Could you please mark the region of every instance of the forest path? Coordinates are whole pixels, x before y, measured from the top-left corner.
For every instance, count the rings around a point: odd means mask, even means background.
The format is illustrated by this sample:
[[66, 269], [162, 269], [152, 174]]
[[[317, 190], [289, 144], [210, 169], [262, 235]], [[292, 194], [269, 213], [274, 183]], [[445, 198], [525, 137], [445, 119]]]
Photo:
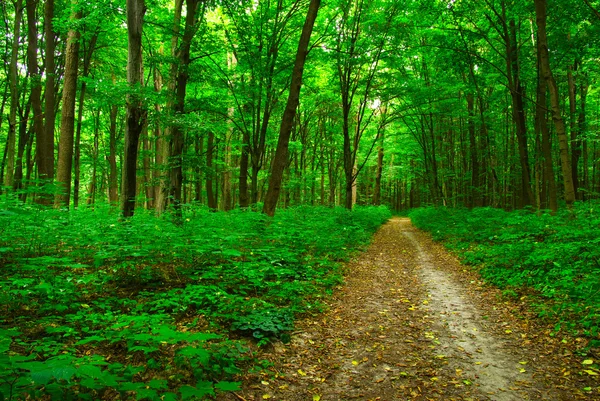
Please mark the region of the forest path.
[[482, 286], [475, 274], [466, 270], [439, 245], [432, 242], [428, 235], [414, 228], [407, 218], [393, 218], [376, 233], [368, 250], [347, 266], [346, 283], [330, 302], [330, 310], [324, 314], [298, 322], [290, 344], [275, 344], [259, 356], [274, 363], [269, 374], [247, 378], [243, 391], [227, 395], [225, 399], [252, 400], [322, 401], [361, 400], [493, 400], [498, 401], [587, 399], [584, 393], [569, 387], [575, 386], [565, 374], [563, 359], [573, 355], [548, 346], [547, 336], [538, 335], [524, 315], [517, 317], [505, 307], [499, 292]]

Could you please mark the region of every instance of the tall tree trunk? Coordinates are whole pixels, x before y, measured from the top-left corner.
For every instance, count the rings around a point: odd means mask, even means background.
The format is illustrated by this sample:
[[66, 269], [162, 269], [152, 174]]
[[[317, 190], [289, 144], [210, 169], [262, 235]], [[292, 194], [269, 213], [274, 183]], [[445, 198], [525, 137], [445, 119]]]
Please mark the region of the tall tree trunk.
[[[87, 84], [84, 78], [81, 84], [78, 103], [77, 122], [75, 135], [74, 152], [74, 177], [73, 200], [74, 207], [77, 208], [79, 204], [80, 169], [81, 149], [81, 135], [83, 116], [83, 110], [86, 92]], [[96, 31], [90, 40], [88, 47], [84, 52], [83, 61], [83, 68], [82, 77], [87, 78], [88, 76], [92, 58], [98, 37], [98, 31]]]
[[471, 207], [476, 207], [481, 206], [482, 202], [481, 201], [482, 197], [480, 185], [480, 176], [477, 144], [475, 132], [475, 126], [474, 97], [472, 93], [468, 93], [466, 97], [467, 98], [469, 143], [469, 150], [471, 169], [471, 178], [469, 194], [470, 193], [468, 204]]
[[8, 135], [7, 140], [7, 149], [6, 172], [4, 184], [7, 188], [13, 186], [15, 167], [15, 154], [17, 127], [17, 112], [19, 100], [18, 87], [18, 77], [17, 73], [18, 65], [18, 56], [20, 32], [23, 11], [22, 0], [18, 0], [14, 2], [15, 10], [14, 24], [9, 72], [10, 102]]
[[[8, 148], [8, 136], [4, 148], [2, 160], [0, 162], [0, 194], [2, 194], [2, 186], [4, 174]], [[10, 85], [6, 85], [5, 88], [2, 100], [0, 107], [0, 116], [4, 116], [4, 111], [7, 99], [9, 97], [8, 90]], [[3, 120], [4, 119], [0, 118], [0, 130], [2, 125]]]
[[143, 159], [144, 181], [144, 186], [146, 201], [146, 209], [153, 209], [155, 199], [152, 173], [151, 166], [151, 161], [152, 147], [148, 131], [148, 127], [149, 126], [145, 125], [142, 142], [143, 142]]
[[250, 141], [250, 134], [244, 129], [243, 134], [242, 132], [243, 138], [242, 149], [240, 161], [239, 186], [239, 202], [240, 208], [247, 208], [249, 205], [248, 180], [249, 153]]
[[110, 109], [109, 145], [109, 153], [108, 157], [109, 169], [108, 173], [109, 183], [109, 202], [112, 207], [116, 207], [118, 204], [118, 177], [116, 159], [116, 147], [117, 125], [117, 120], [118, 110], [117, 105], [113, 105]]
[[[531, 178], [527, 142], [527, 133], [524, 106], [524, 89], [521, 82], [518, 52], [518, 46], [516, 36], [516, 28], [514, 18], [509, 21], [509, 27], [504, 26], [504, 30], [506, 37], [506, 55], [507, 73], [512, 101], [513, 119], [515, 123], [520, 165], [521, 167], [521, 189], [522, 193], [521, 202], [523, 206], [529, 206], [534, 204], [534, 198], [531, 183]], [[503, 1], [503, 15], [506, 20], [506, 15]]]
[[145, 0], [127, 0], [128, 55], [127, 72], [127, 78], [131, 93], [127, 94], [127, 107], [125, 131], [124, 155], [122, 177], [122, 213], [125, 218], [133, 216], [135, 207], [136, 189], [136, 177], [137, 159], [140, 135], [146, 122], [147, 113], [143, 107], [141, 96], [138, 92], [142, 83], [143, 76], [142, 71], [143, 66], [142, 59], [142, 41], [143, 19], [146, 11]]
[[373, 195], [373, 205], [380, 205], [381, 201], [381, 183], [383, 167], [384, 150], [385, 128], [386, 123], [387, 106], [383, 106], [380, 110], [382, 111], [381, 120], [378, 127], [377, 138], [379, 142], [377, 156], [376, 174]]
[[[53, 154], [47, 151], [53, 149], [49, 145], [44, 126], [41, 98], [41, 78], [37, 62], [38, 52], [38, 30], [36, 22], [36, 12], [38, 1], [27, 1], [26, 5], [27, 9], [28, 31], [28, 71], [31, 82], [31, 89], [30, 96], [33, 112], [33, 128], [35, 133], [36, 143], [36, 154], [40, 184], [45, 184], [53, 175]], [[39, 204], [51, 204], [51, 199], [46, 193], [42, 193], [36, 199]]]
[[[168, 164], [169, 150], [169, 144], [167, 140], [165, 131], [161, 125], [161, 121], [155, 121], [155, 125], [154, 130], [155, 134], [154, 138], [155, 142], [155, 159], [154, 161], [155, 167], [153, 175], [154, 183], [154, 196], [155, 200], [154, 205], [156, 214], [159, 215], [165, 211], [168, 203], [168, 186], [167, 177], [165, 173], [165, 168]], [[163, 79], [159, 68], [155, 68], [153, 73], [154, 83], [154, 90], [158, 93], [162, 92], [163, 84]], [[163, 109], [160, 103], [156, 103], [154, 106], [156, 113], [161, 114]], [[163, 51], [160, 47], [159, 54], [163, 55]]]
[[[77, 87], [77, 79], [79, 55], [79, 46], [80, 32], [73, 28], [68, 32], [62, 101], [61, 121], [57, 173], [57, 182], [59, 189], [55, 197], [54, 206], [59, 207], [63, 206], [68, 208], [70, 203], [71, 181], [73, 150], [75, 115], [75, 102]], [[74, 11], [71, 17], [72, 21], [81, 19], [81, 11]], [[77, 0], [73, 0], [72, 4], [75, 10], [77, 7]]]
[[269, 216], [273, 216], [275, 211], [281, 189], [283, 174], [287, 161], [288, 153], [289, 140], [299, 100], [299, 96], [302, 83], [303, 70], [307, 55], [310, 38], [317, 15], [320, 4], [320, 0], [311, 0], [299, 42], [294, 68], [292, 74], [290, 91], [280, 127], [278, 142], [275, 155], [273, 160], [267, 193], [265, 197], [263, 212]]
[[[578, 130], [580, 135], [584, 135], [584, 139], [579, 140], [580, 151], [583, 156], [583, 183], [582, 187], [589, 190], [588, 156], [588, 141], [585, 137], [586, 129], [586, 115], [587, 95], [589, 86], [587, 82], [582, 82], [580, 85], [580, 110], [578, 118]], [[581, 192], [581, 200], [585, 200], [587, 197], [587, 192]]]
[[[44, 114], [45, 118], [44, 131], [44, 144], [36, 143], [36, 151], [38, 162], [38, 171], [41, 179], [45, 179], [51, 182], [54, 178], [54, 134], [56, 119], [56, 112], [55, 107], [56, 99], [55, 76], [55, 53], [56, 41], [53, 22], [54, 14], [54, 0], [46, 0], [44, 7], [45, 63], [45, 74], [46, 78], [44, 94]], [[51, 199], [48, 197], [47, 203], [51, 204]]]
[[[13, 190], [17, 191], [24, 188], [23, 175], [23, 159], [30, 139], [31, 133], [29, 129], [28, 122], [31, 106], [31, 98], [25, 103], [23, 114], [18, 117], [20, 117], [20, 121], [18, 125], [18, 135], [17, 154], [15, 162], [15, 170], [13, 180]], [[26, 191], [18, 195], [21, 201], [25, 202], [26, 196]]]
[[575, 200], [575, 193], [572, 178], [572, 170], [569, 157], [568, 140], [563, 119], [561, 114], [560, 103], [560, 98], [557, 85], [550, 68], [546, 27], [546, 0], [534, 0], [536, 13], [536, 21], [538, 29], [538, 40], [539, 44], [541, 73], [547, 83], [550, 94], [551, 105], [554, 125], [558, 137], [560, 153], [560, 157], [563, 176], [564, 188], [564, 196], [568, 208], [571, 208]]
[[98, 109], [95, 117], [94, 132], [94, 138], [92, 154], [92, 169], [91, 182], [90, 182], [86, 204], [89, 206], [94, 205], [97, 187], [97, 168], [98, 156], [99, 140], [100, 118], [100, 109]]
[[204, 141], [201, 137], [197, 135], [194, 140], [196, 159], [194, 170], [195, 177], [194, 181], [195, 191], [195, 195], [194, 200], [199, 203], [203, 202], [202, 201], [202, 171], [200, 161], [204, 151], [203, 148]]
[[[538, 81], [537, 90], [536, 113], [536, 127], [541, 137], [541, 142], [543, 162], [543, 181], [547, 194], [547, 206], [554, 214], [558, 209], [556, 186], [553, 164], [552, 151], [546, 116], [546, 108], [547, 100], [546, 95], [547, 85], [545, 80], [541, 73], [541, 53], [540, 42], [537, 41], [538, 53], [537, 57], [538, 61]], [[546, 199], [542, 199], [542, 204], [546, 204]]]
[[209, 209], [213, 210], [217, 210], [217, 205], [214, 193], [213, 178], [215, 175], [213, 168], [213, 161], [214, 139], [214, 134], [211, 130], [208, 134], [207, 144], [206, 161], [207, 170], [206, 181], [206, 185], [207, 201]]
[[[175, 79], [176, 83], [175, 96], [175, 101], [173, 109], [175, 115], [183, 115], [185, 111], [185, 103], [186, 89], [189, 76], [188, 71], [188, 66], [190, 62], [190, 52], [191, 42], [197, 29], [198, 21], [197, 11], [200, 0], [186, 0], [186, 16], [184, 32], [180, 48], [177, 51], [177, 71]], [[171, 130], [171, 150], [169, 159], [169, 163], [173, 163], [170, 170], [170, 194], [177, 218], [181, 217], [183, 173], [182, 165], [183, 163], [184, 133], [180, 125], [176, 123]]]

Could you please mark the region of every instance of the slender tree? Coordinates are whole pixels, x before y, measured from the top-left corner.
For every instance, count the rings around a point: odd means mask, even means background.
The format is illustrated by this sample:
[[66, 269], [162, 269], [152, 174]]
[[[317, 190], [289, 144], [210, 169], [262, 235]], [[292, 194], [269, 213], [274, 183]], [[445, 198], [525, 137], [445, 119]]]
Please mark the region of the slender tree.
[[[79, 55], [79, 49], [80, 33], [76, 26], [72, 26], [69, 31], [67, 40], [61, 115], [60, 135], [59, 144], [57, 172], [57, 182], [59, 186], [59, 192], [55, 194], [54, 207], [69, 207], [71, 190], [72, 165], [74, 136], [75, 112], [75, 104], [77, 88], [77, 82]], [[80, 19], [82, 15], [76, 0], [72, 0], [72, 4], [73, 10], [71, 16], [71, 22], [74, 24]]]
[[269, 184], [263, 207], [263, 212], [269, 216], [274, 216], [279, 197], [283, 175], [287, 163], [289, 142], [291, 132], [298, 105], [304, 67], [305, 62], [308, 54], [310, 38], [318, 12], [320, 5], [320, 0], [311, 0], [299, 42], [293, 71], [291, 79], [291, 84], [287, 102], [280, 127], [277, 146], [271, 169], [271, 174], [269, 180]]
[[125, 128], [125, 149], [122, 172], [122, 213], [125, 218], [133, 216], [136, 198], [136, 183], [137, 159], [140, 135], [146, 122], [147, 113], [143, 106], [140, 90], [143, 76], [142, 51], [142, 38], [143, 20], [146, 9], [145, 0], [127, 0], [128, 59], [127, 64], [127, 81], [131, 90], [127, 97], [127, 110]]
[[564, 192], [564, 197], [567, 205], [570, 209], [575, 200], [575, 193], [572, 179], [571, 162], [569, 156], [568, 139], [566, 133], [565, 125], [561, 114], [560, 101], [560, 97], [557, 84], [552, 73], [550, 66], [548, 50], [548, 42], [546, 30], [546, 22], [547, 18], [546, 9], [546, 0], [534, 0], [536, 15], [536, 21], [538, 30], [537, 34], [537, 38], [539, 42], [538, 50], [540, 51], [540, 65], [541, 73], [545, 80], [548, 86], [550, 97], [552, 116], [559, 144], [561, 165], [563, 174]]

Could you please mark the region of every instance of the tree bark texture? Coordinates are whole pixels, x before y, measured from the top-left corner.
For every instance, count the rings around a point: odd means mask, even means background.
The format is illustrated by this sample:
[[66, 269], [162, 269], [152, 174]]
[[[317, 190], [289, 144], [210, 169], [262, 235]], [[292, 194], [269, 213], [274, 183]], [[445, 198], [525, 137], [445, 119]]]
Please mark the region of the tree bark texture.
[[144, 0], [127, 0], [128, 55], [127, 70], [127, 80], [131, 92], [127, 97], [127, 107], [125, 127], [125, 139], [122, 178], [122, 214], [125, 218], [133, 216], [136, 197], [136, 175], [139, 138], [146, 121], [147, 113], [144, 109], [139, 92], [143, 77], [142, 70], [142, 38], [143, 20], [146, 9]]
[[570, 161], [569, 152], [568, 139], [566, 134], [565, 125], [561, 114], [560, 103], [560, 98], [557, 85], [550, 67], [547, 36], [546, 29], [546, 0], [534, 0], [536, 15], [536, 21], [538, 29], [538, 36], [540, 56], [540, 62], [541, 72], [548, 86], [550, 97], [552, 113], [552, 117], [557, 135], [559, 144], [561, 165], [564, 185], [564, 197], [568, 208], [571, 208], [575, 200], [575, 193], [572, 178], [572, 169]]
[[[71, 187], [71, 181], [74, 135], [75, 111], [75, 101], [77, 89], [77, 81], [79, 54], [79, 46], [80, 32], [73, 28], [68, 32], [64, 77], [59, 145], [57, 175], [58, 192], [56, 194], [54, 202], [54, 207], [69, 207]], [[78, 21], [81, 17], [81, 12], [76, 10], [77, 6], [76, 0], [71, 3], [75, 9], [71, 18]]]
[[263, 207], [263, 212], [269, 216], [274, 216], [276, 207], [281, 189], [284, 169], [287, 163], [289, 141], [296, 112], [298, 106], [304, 66], [307, 56], [310, 39], [320, 4], [320, 0], [311, 0], [299, 42], [294, 67], [292, 74], [290, 91], [280, 127], [279, 136], [275, 155], [272, 163], [271, 174], [269, 180], [269, 184]]
[[4, 185], [11, 188], [13, 185], [15, 165], [15, 152], [17, 128], [17, 112], [19, 100], [18, 87], [18, 81], [17, 68], [20, 31], [23, 11], [22, 0], [17, 0], [15, 3], [15, 11], [13, 35], [13, 40], [11, 48], [11, 54], [9, 66], [10, 107], [9, 112], [7, 142], [7, 154], [5, 167], [6, 171]]

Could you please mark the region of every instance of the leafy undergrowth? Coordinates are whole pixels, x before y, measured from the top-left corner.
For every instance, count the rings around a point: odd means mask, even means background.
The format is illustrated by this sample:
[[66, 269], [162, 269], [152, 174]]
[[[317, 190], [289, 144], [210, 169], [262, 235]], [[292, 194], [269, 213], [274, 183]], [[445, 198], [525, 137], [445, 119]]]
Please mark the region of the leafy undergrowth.
[[412, 211], [410, 217], [416, 226], [432, 233], [434, 239], [442, 241], [446, 247], [457, 253], [463, 263], [476, 266], [487, 281], [503, 289], [503, 294], [508, 297], [532, 296], [532, 304], [539, 315], [556, 323], [555, 332], [563, 329], [577, 335], [583, 335], [589, 338], [591, 347], [600, 347], [600, 203], [583, 203], [577, 205], [573, 212], [563, 211], [554, 216], [547, 213], [537, 214], [526, 211], [507, 212], [499, 209], [488, 208], [464, 209], [434, 208], [423, 208]]
[[185, 209], [183, 225], [174, 225], [168, 216], [157, 218], [140, 210], [131, 221], [119, 222], [117, 213], [102, 209], [68, 212], [5, 204], [0, 211], [0, 369], [0, 400], [41, 399], [67, 400], [71, 399], [172, 400], [199, 399], [238, 389], [240, 372], [264, 368], [267, 362], [254, 359], [247, 348], [248, 340], [264, 344], [277, 337], [286, 342], [298, 316], [324, 309], [323, 299], [342, 281], [340, 262], [369, 241], [372, 233], [391, 215], [386, 208], [356, 208], [352, 213], [342, 209], [303, 207], [279, 211], [274, 220], [255, 212], [212, 213], [198, 206]]

